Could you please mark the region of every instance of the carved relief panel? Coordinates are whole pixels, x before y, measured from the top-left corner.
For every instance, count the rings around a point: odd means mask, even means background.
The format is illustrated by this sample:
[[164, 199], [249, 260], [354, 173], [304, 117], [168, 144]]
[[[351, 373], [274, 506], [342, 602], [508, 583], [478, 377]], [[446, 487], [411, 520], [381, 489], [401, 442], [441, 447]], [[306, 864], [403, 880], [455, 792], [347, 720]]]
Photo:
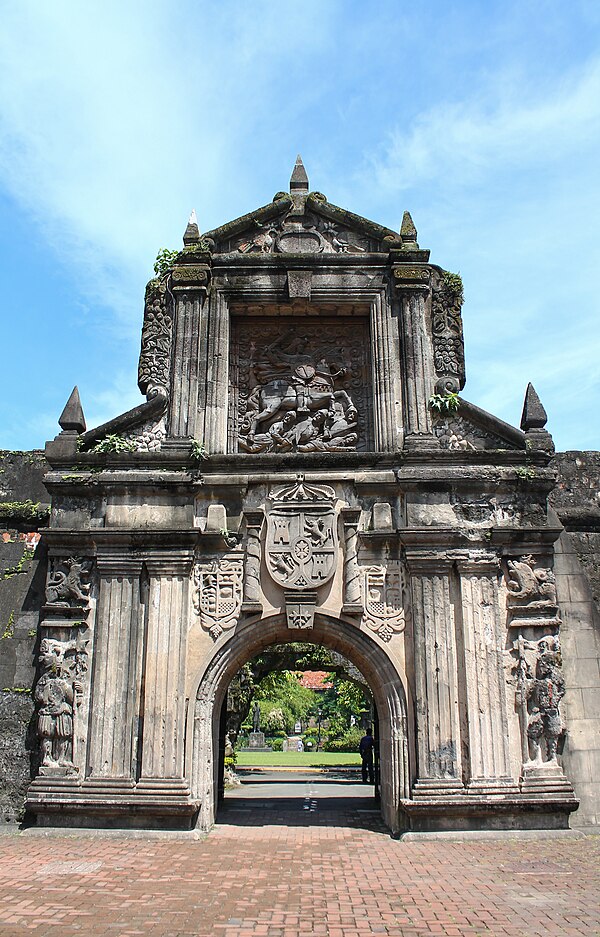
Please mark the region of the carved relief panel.
[[279, 318], [238, 317], [233, 320], [230, 377], [229, 450], [249, 453], [298, 451], [305, 452], [366, 450], [372, 445], [368, 322], [361, 318], [310, 318], [291, 324]]

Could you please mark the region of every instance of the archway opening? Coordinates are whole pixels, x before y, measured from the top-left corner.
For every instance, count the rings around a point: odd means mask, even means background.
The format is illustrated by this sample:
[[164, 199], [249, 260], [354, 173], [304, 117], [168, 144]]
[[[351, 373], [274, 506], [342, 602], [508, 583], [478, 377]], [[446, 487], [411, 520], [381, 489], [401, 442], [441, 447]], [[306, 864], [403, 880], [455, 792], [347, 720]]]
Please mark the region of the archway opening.
[[372, 692], [362, 672], [343, 655], [317, 644], [299, 641], [271, 645], [246, 663], [232, 679], [222, 705], [219, 744], [219, 807], [216, 821], [249, 825], [272, 823], [297, 825], [318, 812], [320, 824], [343, 825], [365, 822], [370, 826], [379, 821], [379, 795], [378, 720]]
[[[361, 631], [352, 623], [317, 612], [309, 643], [324, 654], [338, 655], [338, 660], [347, 661], [372, 696], [375, 728], [378, 733], [379, 772], [377, 790], [383, 822], [394, 831], [399, 829], [399, 802], [408, 795], [410, 785], [406, 698], [403, 676], [384, 648], [369, 635]], [[195, 705], [189, 715], [193, 720], [189, 735], [194, 748], [189, 754], [192, 766], [192, 787], [200, 805], [198, 827], [208, 830], [215, 822], [223, 780], [222, 764], [225, 746], [228, 691], [237, 673], [268, 649], [292, 647], [304, 633], [289, 629], [284, 615], [276, 615], [265, 619], [243, 622], [233, 634], [215, 653], [203, 674], [199, 676]], [[374, 786], [366, 794], [360, 789], [360, 797], [371, 801], [363, 810], [374, 809]], [[297, 788], [293, 795], [297, 801], [301, 792]], [[357, 778], [347, 779], [362, 784], [359, 773]], [[247, 803], [244, 808], [250, 812], [253, 806]], [[301, 799], [310, 798], [305, 789]]]

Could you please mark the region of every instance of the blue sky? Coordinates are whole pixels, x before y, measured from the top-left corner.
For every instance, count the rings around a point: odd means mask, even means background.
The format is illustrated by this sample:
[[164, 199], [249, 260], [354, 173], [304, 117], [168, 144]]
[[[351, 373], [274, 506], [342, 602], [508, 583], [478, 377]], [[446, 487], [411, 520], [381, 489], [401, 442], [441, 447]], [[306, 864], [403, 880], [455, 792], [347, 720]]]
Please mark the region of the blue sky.
[[397, 0], [271, 0], [203, 2], [18, 0], [1, 4], [0, 57], [0, 253], [2, 277], [4, 391], [0, 399], [0, 448], [37, 448], [58, 431], [57, 418], [74, 384], [78, 383], [89, 428], [142, 401], [135, 380], [145, 285], [160, 247], [178, 247], [192, 207], [205, 231], [270, 201], [277, 190], [286, 189], [297, 152], [301, 152], [312, 186], [333, 202], [397, 230], [407, 208], [433, 261], [464, 276], [467, 398], [518, 426], [525, 387], [531, 379], [545, 405], [558, 449], [600, 449], [600, 288], [600, 5], [596, 2], [436, 2], [404, 4]]

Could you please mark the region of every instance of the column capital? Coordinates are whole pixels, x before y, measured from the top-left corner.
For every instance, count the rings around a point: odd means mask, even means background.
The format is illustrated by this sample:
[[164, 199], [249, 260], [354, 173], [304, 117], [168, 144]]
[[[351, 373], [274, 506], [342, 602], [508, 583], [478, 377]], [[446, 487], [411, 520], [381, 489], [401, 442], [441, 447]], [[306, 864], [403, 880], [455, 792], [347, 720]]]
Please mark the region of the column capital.
[[194, 550], [190, 548], [186, 549], [179, 548], [171, 550], [167, 549], [160, 549], [150, 550], [144, 553], [143, 561], [147, 568], [150, 575], [154, 577], [160, 577], [185, 576], [189, 575], [194, 558]]
[[97, 570], [102, 578], [138, 577], [141, 572], [143, 558], [138, 551], [132, 551], [124, 547], [99, 546], [96, 558]]

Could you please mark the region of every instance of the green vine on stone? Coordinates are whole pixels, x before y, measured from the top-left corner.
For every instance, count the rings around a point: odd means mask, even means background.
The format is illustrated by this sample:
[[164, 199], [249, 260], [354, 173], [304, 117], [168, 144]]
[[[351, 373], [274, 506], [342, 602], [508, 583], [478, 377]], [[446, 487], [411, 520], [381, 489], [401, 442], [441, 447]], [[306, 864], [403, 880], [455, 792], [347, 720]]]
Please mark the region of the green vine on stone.
[[171, 250], [167, 248], [162, 248], [158, 253], [154, 265], [154, 272], [160, 277], [167, 273], [174, 263], [180, 252], [177, 250]]
[[50, 508], [46, 506], [41, 506], [39, 502], [34, 502], [30, 500], [19, 502], [0, 502], [0, 518], [12, 518], [24, 520], [44, 520], [49, 516]]
[[15, 614], [14, 609], [10, 614], [8, 621], [6, 625], [3, 633], [0, 638], [0, 640], [10, 639], [14, 636], [15, 618]]
[[464, 295], [464, 291], [463, 282], [460, 274], [455, 274], [448, 271], [444, 271], [442, 277], [444, 286], [454, 302], [461, 304], [463, 303]]
[[534, 468], [525, 466], [520, 466], [515, 469], [516, 475], [521, 479], [525, 481], [532, 481], [538, 476]]
[[192, 460], [197, 463], [207, 459], [208, 457], [204, 444], [196, 440], [192, 440], [190, 448], [190, 455]]
[[135, 451], [135, 443], [121, 436], [114, 434], [109, 434], [98, 442], [90, 451], [96, 453], [109, 453], [128, 452]]
[[460, 404], [460, 399], [458, 393], [451, 392], [444, 394], [433, 394], [429, 399], [429, 408], [440, 415], [449, 415], [454, 414], [458, 411]]

